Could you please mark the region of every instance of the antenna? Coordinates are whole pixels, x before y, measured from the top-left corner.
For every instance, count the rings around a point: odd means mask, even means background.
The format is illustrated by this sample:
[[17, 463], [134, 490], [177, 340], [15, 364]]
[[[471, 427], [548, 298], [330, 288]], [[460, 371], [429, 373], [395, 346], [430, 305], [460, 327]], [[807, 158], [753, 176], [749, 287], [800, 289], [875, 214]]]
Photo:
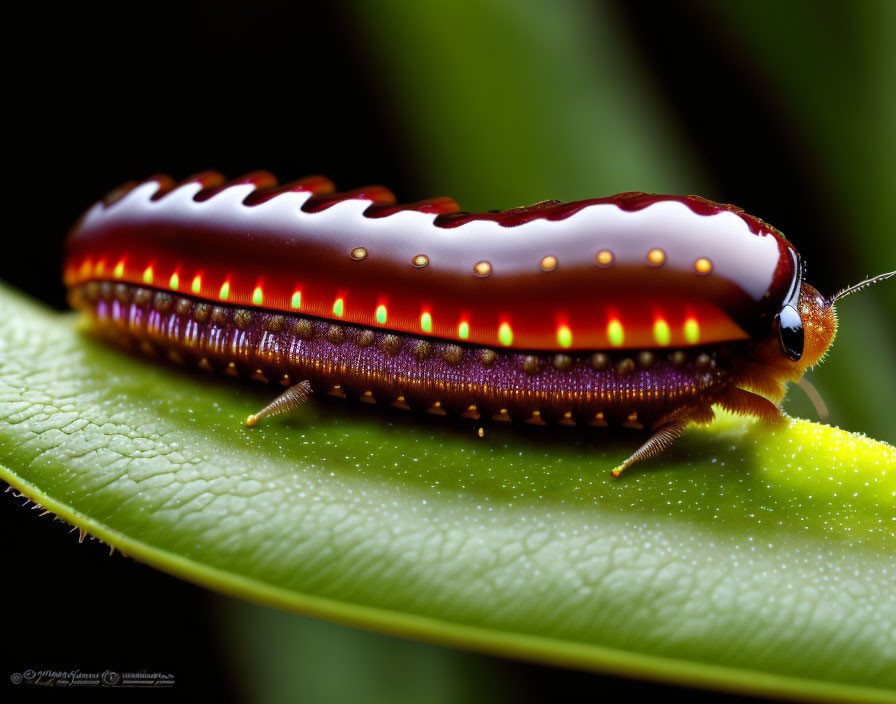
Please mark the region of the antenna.
[[827, 306], [831, 306], [837, 301], [868, 286], [890, 278], [896, 276], [896, 271], [893, 271], [870, 278], [847, 288], [841, 291], [826, 301]]

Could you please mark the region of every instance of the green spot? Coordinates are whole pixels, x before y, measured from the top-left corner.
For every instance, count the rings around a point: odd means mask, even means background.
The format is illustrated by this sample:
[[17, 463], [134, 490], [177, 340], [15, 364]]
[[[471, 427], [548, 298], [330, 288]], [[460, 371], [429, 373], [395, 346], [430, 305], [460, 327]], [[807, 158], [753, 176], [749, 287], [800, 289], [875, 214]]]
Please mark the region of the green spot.
[[381, 325], [385, 324], [387, 320], [387, 311], [386, 306], [381, 304], [377, 308], [375, 314], [375, 318], [377, 323]]
[[666, 346], [670, 344], [671, 340], [671, 331], [668, 324], [665, 320], [659, 319], [654, 323], [653, 332], [656, 343], [661, 346]]
[[334, 302], [332, 310], [333, 310], [333, 314], [337, 317], [342, 317], [344, 312], [344, 302], [342, 298], [337, 298]]
[[226, 300], [229, 298], [230, 286], [229, 281], [225, 281], [220, 288], [219, 297], [222, 300]]
[[292, 295], [291, 302], [291, 308], [296, 309], [300, 308], [301, 304], [301, 291], [297, 291]]
[[432, 333], [432, 320], [430, 312], [425, 312], [421, 314], [420, 322], [421, 328], [424, 332], [428, 333]]
[[501, 324], [499, 330], [498, 335], [499, 341], [502, 345], [507, 346], [511, 345], [513, 341], [513, 333], [511, 328], [509, 324], [505, 322]]
[[459, 338], [465, 340], [469, 338], [469, 325], [465, 320], [459, 324], [458, 330], [458, 334]]
[[689, 344], [696, 344], [699, 342], [700, 334], [700, 330], [699, 325], [696, 320], [692, 318], [688, 318], [685, 322], [684, 327], [684, 334], [686, 339]]
[[572, 334], [570, 328], [566, 326], [562, 326], [558, 329], [557, 336], [557, 341], [560, 347], [565, 348], [571, 347], [572, 343]]
[[252, 303], [259, 306], [263, 304], [263, 295], [261, 287], [256, 287], [253, 292]]
[[610, 344], [615, 347], [621, 346], [624, 342], [624, 332], [623, 327], [620, 321], [616, 319], [614, 319], [609, 322], [607, 329], [607, 333]]

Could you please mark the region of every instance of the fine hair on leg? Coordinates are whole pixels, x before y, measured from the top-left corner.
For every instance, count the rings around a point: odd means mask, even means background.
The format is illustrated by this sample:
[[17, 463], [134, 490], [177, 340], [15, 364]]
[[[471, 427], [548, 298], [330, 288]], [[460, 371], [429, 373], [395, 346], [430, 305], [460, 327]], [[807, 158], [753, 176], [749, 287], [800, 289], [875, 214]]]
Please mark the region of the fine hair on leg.
[[249, 416], [246, 420], [246, 425], [253, 426], [260, 420], [267, 417], [286, 413], [306, 403], [312, 394], [312, 388], [309, 381], [304, 380], [291, 386], [278, 396], [269, 404], [256, 413]]

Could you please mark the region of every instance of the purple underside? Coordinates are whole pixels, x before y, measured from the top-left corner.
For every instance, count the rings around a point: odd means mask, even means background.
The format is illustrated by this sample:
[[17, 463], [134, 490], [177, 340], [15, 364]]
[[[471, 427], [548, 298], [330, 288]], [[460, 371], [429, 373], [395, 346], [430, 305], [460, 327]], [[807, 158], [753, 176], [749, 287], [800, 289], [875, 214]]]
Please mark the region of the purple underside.
[[493, 350], [301, 316], [207, 304], [196, 299], [118, 284], [113, 296], [109, 285], [101, 289], [82, 287], [74, 299], [75, 306], [90, 311], [99, 328], [138, 345], [147, 343], [195, 363], [205, 361], [217, 370], [236, 372], [241, 376], [262, 375], [272, 382], [294, 383], [308, 378], [319, 394], [337, 385], [350, 397], [370, 392], [378, 402], [392, 402], [401, 397], [414, 408], [428, 409], [437, 402], [448, 412], [461, 412], [474, 404], [482, 414], [506, 410], [513, 419], [529, 418], [535, 410], [547, 421], [568, 417], [587, 421], [600, 412], [609, 424], [626, 422], [634, 413], [646, 427], [681, 406], [706, 405], [723, 390], [738, 349], [730, 346], [687, 348], [674, 357], [673, 350], [612, 350], [595, 369], [594, 352], [535, 353], [513, 350]]

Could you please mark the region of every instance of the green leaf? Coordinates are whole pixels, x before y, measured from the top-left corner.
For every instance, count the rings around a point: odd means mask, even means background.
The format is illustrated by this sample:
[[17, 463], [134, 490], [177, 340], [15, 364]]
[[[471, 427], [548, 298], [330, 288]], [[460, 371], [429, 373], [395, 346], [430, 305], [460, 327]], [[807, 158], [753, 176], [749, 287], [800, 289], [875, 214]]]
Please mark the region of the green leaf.
[[604, 432], [497, 429], [483, 441], [473, 437], [470, 425], [330, 399], [318, 399], [289, 417], [249, 430], [242, 421], [274, 391], [119, 353], [78, 332], [72, 316], [50, 313], [6, 291], [0, 297], [0, 476], [45, 507], [138, 560], [214, 589], [289, 610], [394, 634], [569, 666], [736, 690], [842, 701], [896, 701], [894, 558], [896, 450], [885, 444], [798, 419], [776, 432], [727, 416], [707, 430], [691, 430], [668, 456], [613, 480], [608, 471], [637, 445], [639, 436]]

